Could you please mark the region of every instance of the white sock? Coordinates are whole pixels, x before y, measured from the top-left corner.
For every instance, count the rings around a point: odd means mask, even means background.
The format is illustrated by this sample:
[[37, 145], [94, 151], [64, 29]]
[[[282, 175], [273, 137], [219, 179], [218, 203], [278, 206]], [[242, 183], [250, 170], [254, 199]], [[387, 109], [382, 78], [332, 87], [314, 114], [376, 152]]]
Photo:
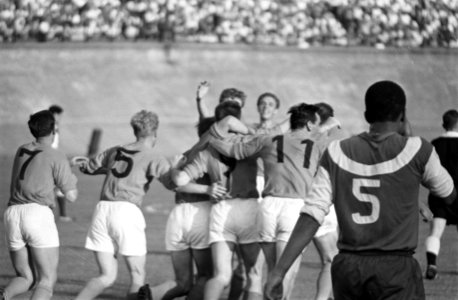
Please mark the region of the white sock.
[[436, 256], [439, 254], [440, 246], [440, 239], [434, 236], [430, 236], [428, 237], [427, 237], [425, 242], [426, 252], [429, 252], [435, 254]]

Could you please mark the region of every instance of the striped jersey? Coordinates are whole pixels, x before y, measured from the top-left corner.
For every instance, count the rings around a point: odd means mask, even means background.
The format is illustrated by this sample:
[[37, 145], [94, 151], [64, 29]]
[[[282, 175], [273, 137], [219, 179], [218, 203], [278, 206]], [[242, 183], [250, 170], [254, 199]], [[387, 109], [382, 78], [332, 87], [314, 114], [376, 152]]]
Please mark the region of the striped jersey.
[[262, 197], [271, 196], [285, 198], [305, 198], [316, 171], [320, 156], [323, 150], [323, 146], [320, 141], [319, 136], [304, 130], [299, 130], [274, 136], [264, 135], [258, 136], [250, 141], [243, 143], [230, 143], [216, 140], [212, 142], [212, 146], [216, 148], [222, 154], [239, 159], [245, 159], [248, 157], [259, 157], [263, 160], [264, 168], [265, 185]]
[[431, 144], [420, 137], [405, 137], [393, 132], [377, 139], [366, 132], [341, 141], [335, 141], [330, 144], [323, 156], [311, 190], [307, 197], [302, 212], [309, 214], [321, 224], [330, 206], [334, 203], [340, 229], [338, 245], [340, 250], [359, 251], [371, 250], [380, 251], [409, 251], [416, 248], [418, 237], [418, 199], [420, 183], [439, 197], [447, 197], [453, 192], [453, 182], [449, 174], [441, 165], [438, 157]]
[[107, 201], [123, 201], [130, 202], [141, 207], [142, 200], [155, 176], [158, 178], [167, 174], [172, 167], [173, 163], [171, 160], [155, 155], [154, 150], [143, 145], [134, 144], [123, 146], [117, 146], [109, 149], [99, 154], [88, 163], [82, 170], [85, 174], [95, 174], [104, 173], [106, 176], [102, 189], [100, 199]]
[[64, 194], [72, 190], [76, 190], [77, 178], [72, 172], [69, 162], [64, 154], [48, 145], [44, 145], [36, 142], [33, 142], [19, 147], [14, 160], [10, 190], [11, 195], [9, 201], [8, 206], [19, 204], [36, 203], [51, 207], [55, 207], [55, 194], [54, 190], [57, 186]]

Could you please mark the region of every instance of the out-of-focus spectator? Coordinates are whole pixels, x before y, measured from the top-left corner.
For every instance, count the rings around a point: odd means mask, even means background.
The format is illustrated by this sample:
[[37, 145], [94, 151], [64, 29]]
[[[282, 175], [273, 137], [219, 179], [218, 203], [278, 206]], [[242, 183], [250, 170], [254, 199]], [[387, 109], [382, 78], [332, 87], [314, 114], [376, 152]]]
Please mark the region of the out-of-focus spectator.
[[184, 40], [193, 42], [267, 44], [295, 46], [303, 48], [322, 45], [344, 46], [403, 47], [458, 47], [458, 0], [256, 0], [56, 0], [0, 0], [0, 41], [8, 42], [26, 40], [48, 41], [52, 40], [67, 41], [114, 40], [124, 39], [128, 40], [149, 39], [161, 41]]

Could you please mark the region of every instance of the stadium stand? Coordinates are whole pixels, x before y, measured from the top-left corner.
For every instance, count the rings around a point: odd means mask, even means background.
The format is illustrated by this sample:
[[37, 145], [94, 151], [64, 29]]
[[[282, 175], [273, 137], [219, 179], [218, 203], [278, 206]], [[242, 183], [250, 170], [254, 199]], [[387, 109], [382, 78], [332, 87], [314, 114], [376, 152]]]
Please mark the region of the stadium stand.
[[184, 0], [0, 0], [0, 41], [7, 42], [24, 41], [99, 41], [134, 40], [183, 41], [214, 43], [235, 43], [285, 45], [305, 48], [324, 45], [339, 46], [370, 46], [379, 48], [390, 47], [458, 47], [458, 0], [330, 0], [325, 1], [313, 0]]

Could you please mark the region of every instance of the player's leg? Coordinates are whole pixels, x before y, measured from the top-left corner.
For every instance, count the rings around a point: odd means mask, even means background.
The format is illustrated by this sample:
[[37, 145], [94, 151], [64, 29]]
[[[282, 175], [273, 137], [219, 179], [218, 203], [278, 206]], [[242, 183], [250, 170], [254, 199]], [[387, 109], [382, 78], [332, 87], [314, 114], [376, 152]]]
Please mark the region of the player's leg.
[[53, 293], [53, 289], [55, 284], [57, 280], [57, 270], [59, 258], [59, 247], [45, 248], [35, 248], [31, 247], [31, 251], [32, 257], [36, 267], [37, 271], [38, 280], [33, 293], [31, 299], [41, 299], [39, 300], [51, 299]]
[[30, 265], [29, 253], [27, 247], [22, 247], [21, 249], [14, 251], [10, 251], [10, 256], [16, 275], [7, 285], [4, 290], [4, 294], [6, 299], [10, 299], [17, 295], [24, 293], [31, 289], [34, 283], [34, 278], [32, 269]]
[[233, 274], [231, 280], [228, 298], [228, 300], [237, 300], [241, 299], [243, 295], [243, 291], [246, 283], [246, 274], [244, 264], [240, 252], [239, 245], [235, 245], [235, 254], [233, 261], [234, 264], [234, 261], [236, 266], [233, 270]]
[[141, 255], [137, 256], [124, 256], [130, 276], [130, 280], [131, 280], [126, 299], [133, 300], [137, 299], [137, 292], [142, 285], [144, 284], [145, 280], [145, 269], [146, 255]]
[[337, 245], [338, 235], [337, 231], [333, 231], [321, 236], [313, 238], [314, 243], [320, 255], [322, 265], [317, 281], [317, 292], [314, 300], [327, 300], [332, 293], [331, 267], [332, 261], [335, 256], [338, 252]]
[[203, 249], [192, 249], [192, 254], [197, 270], [197, 278], [191, 290], [188, 295], [187, 300], [199, 300], [204, 298], [204, 290], [206, 282], [212, 277], [213, 273], [213, 269], [212, 256], [210, 248]]
[[232, 242], [228, 242], [223, 241], [219, 242], [215, 242], [211, 244], [212, 258], [214, 271], [213, 277], [209, 280], [207, 282], [205, 286], [204, 299], [207, 300], [218, 300], [222, 293], [224, 288], [228, 286], [230, 282], [232, 275], [232, 258], [234, 250], [235, 244]]
[[101, 294], [104, 290], [110, 286], [115, 282], [117, 275], [118, 263], [116, 258], [113, 253], [109, 252], [104, 252], [94, 251], [96, 262], [98, 266], [99, 270], [99, 276], [92, 278], [78, 295], [75, 300], [85, 300], [94, 299], [97, 295]]
[[430, 235], [426, 238], [425, 243], [427, 263], [427, 269], [425, 275], [426, 279], [434, 280], [437, 276], [437, 267], [436, 260], [440, 250], [440, 240], [446, 226], [446, 219], [440, 218], [434, 218], [430, 226]]
[[[169, 280], [157, 286], [151, 287], [151, 294], [153, 299], [172, 299], [187, 295], [191, 288], [193, 281], [193, 266], [192, 257], [190, 249], [178, 251], [171, 251], [171, 255], [174, 272], [175, 276], [175, 280]], [[148, 299], [141, 295], [141, 290], [139, 293], [139, 299]]]
[[247, 282], [243, 299], [248, 300], [262, 299], [262, 270], [264, 263], [264, 256], [261, 252], [260, 245], [256, 242], [257, 243], [241, 244], [239, 245], [242, 258], [245, 267], [247, 279]]
[[277, 254], [276, 256], [276, 243], [274, 242], [263, 242], [260, 244], [263, 252], [269, 273], [275, 267]]

